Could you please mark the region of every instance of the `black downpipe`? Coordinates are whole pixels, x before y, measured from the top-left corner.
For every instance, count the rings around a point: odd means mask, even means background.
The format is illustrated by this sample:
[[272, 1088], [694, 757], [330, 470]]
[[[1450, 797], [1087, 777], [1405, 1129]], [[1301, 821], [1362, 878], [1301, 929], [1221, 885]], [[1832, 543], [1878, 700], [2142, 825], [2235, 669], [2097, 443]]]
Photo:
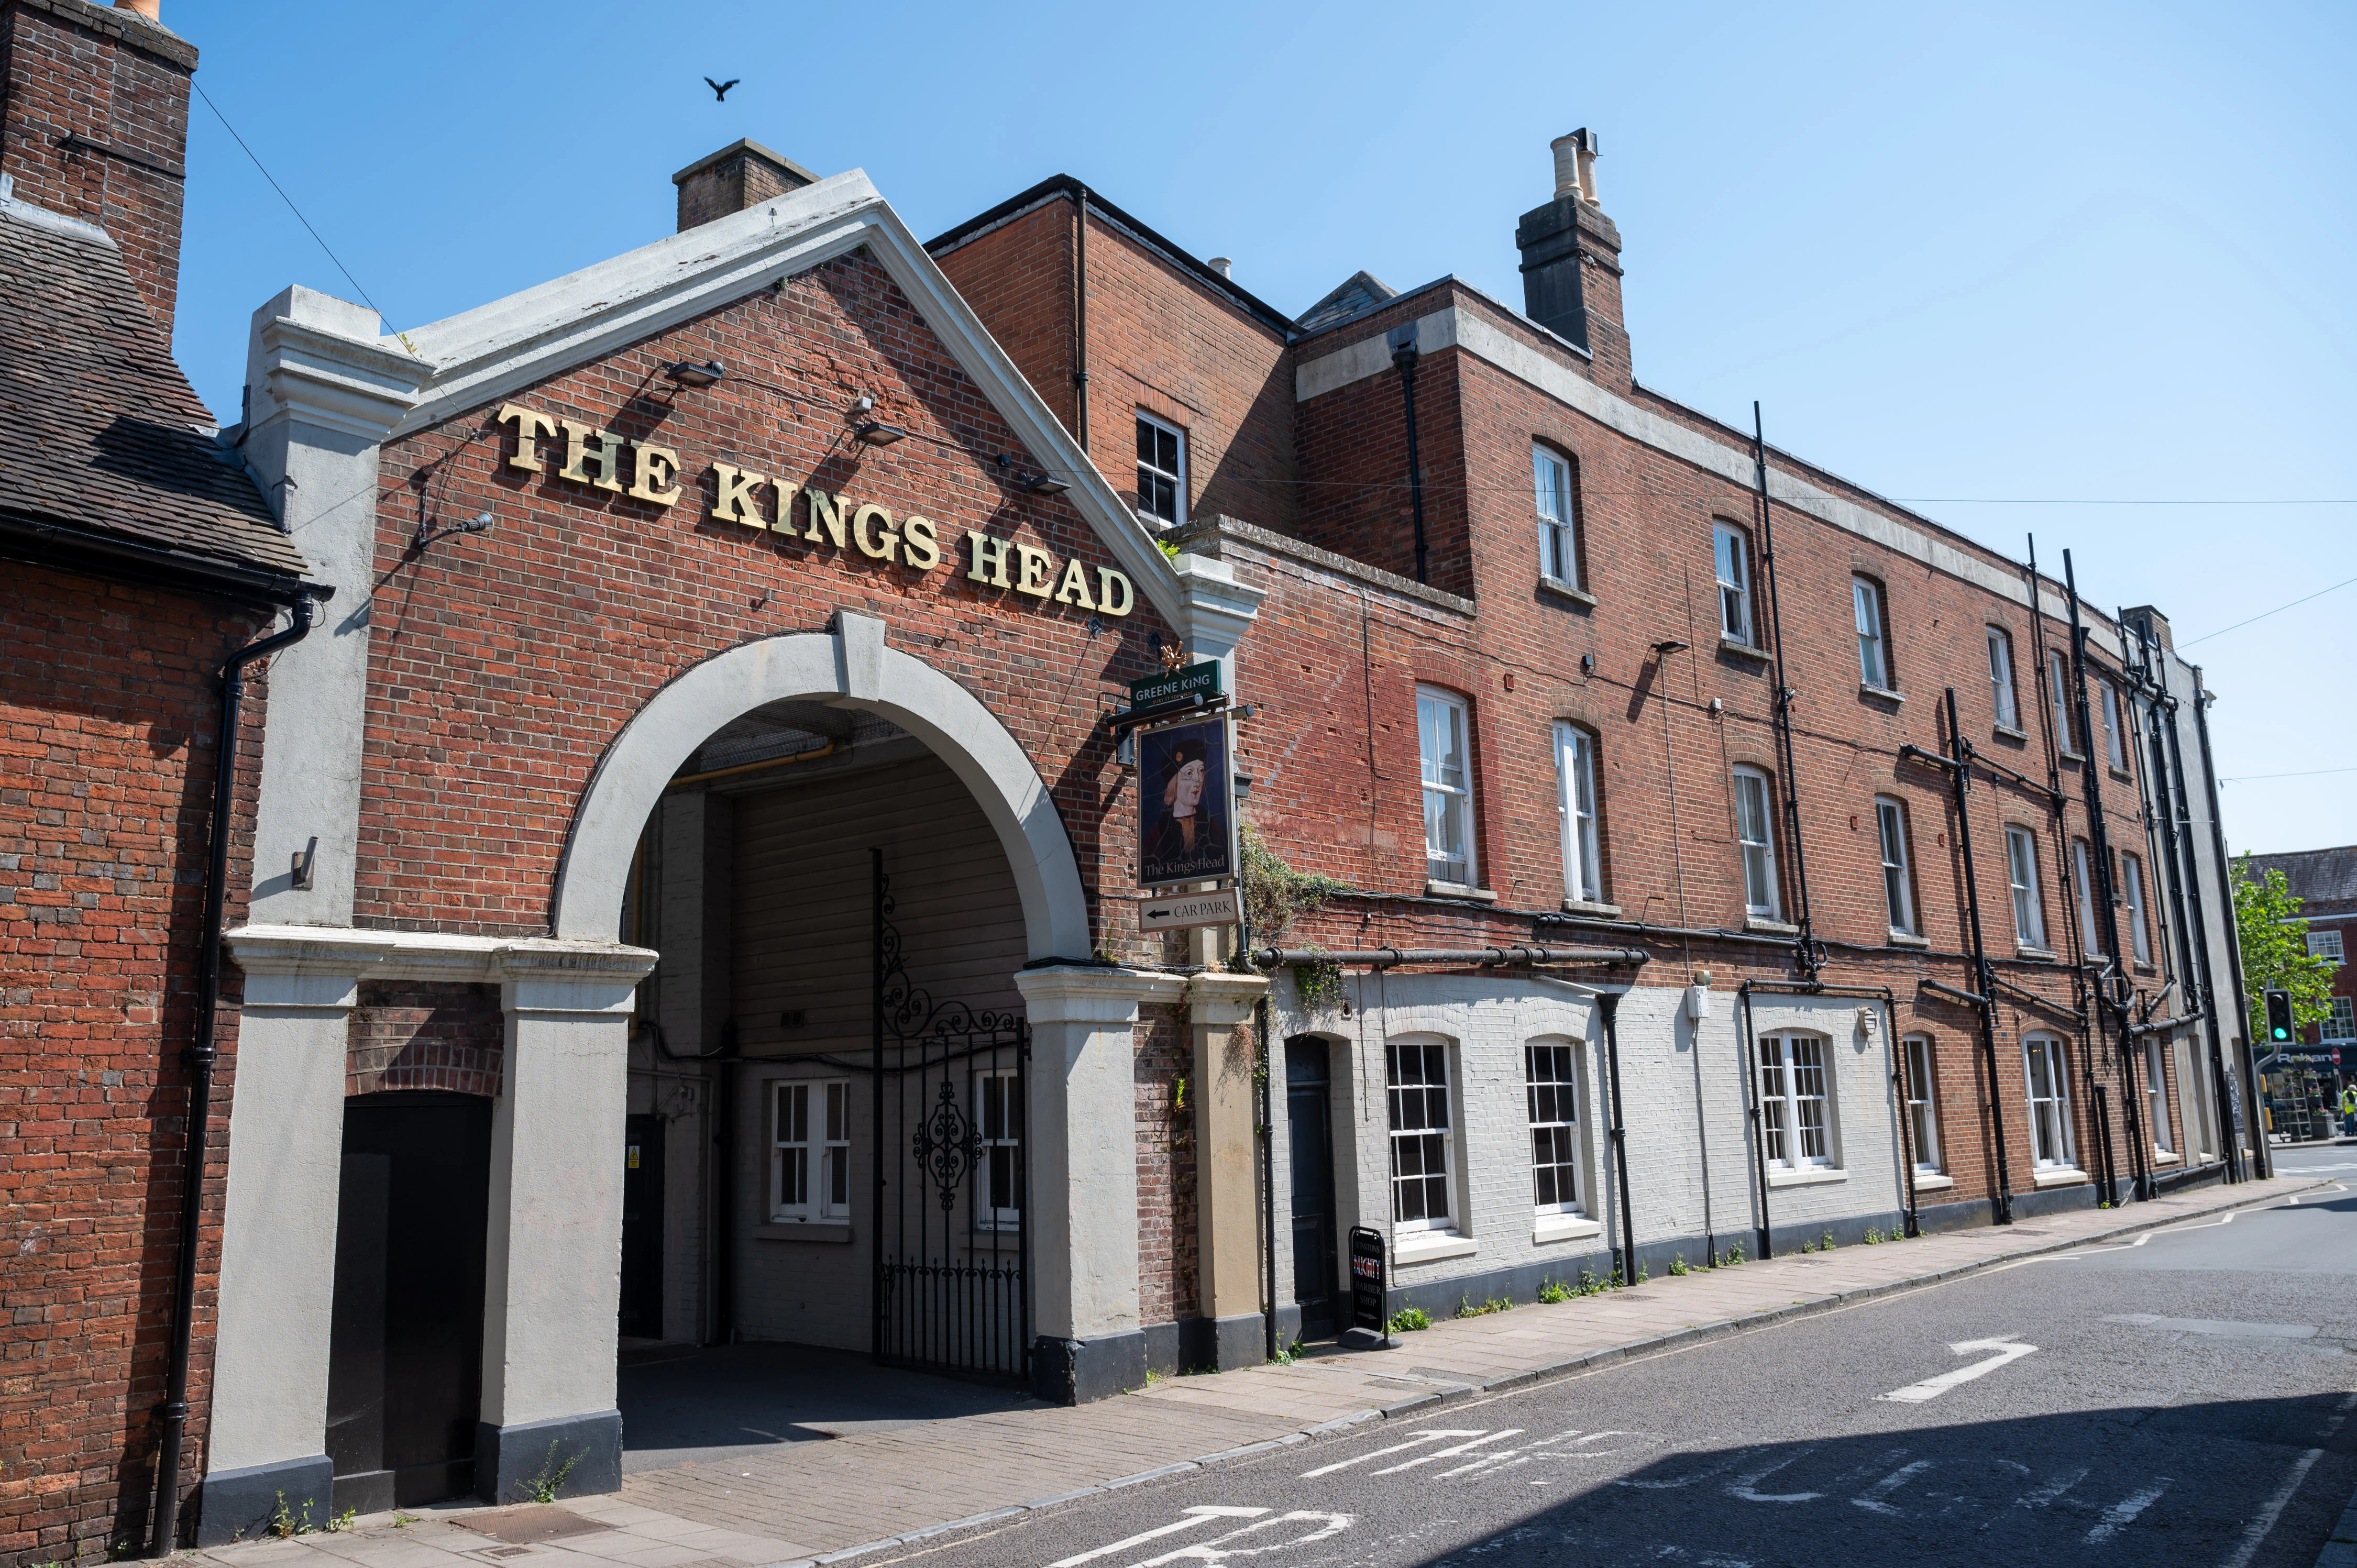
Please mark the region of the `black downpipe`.
[[[2260, 1116], [2260, 1101], [2252, 1052], [2247, 1040], [2249, 1013], [2237, 923], [2230, 917], [2225, 924], [2232, 956], [2238, 1017], [2246, 1034], [2237, 1075], [2244, 1087], [2244, 1113], [2249, 1120], [2254, 1172], [2259, 1180], [2272, 1177], [2272, 1158]], [[2190, 666], [2194, 688], [2192, 702], [2205, 782], [2217, 877], [2231, 917], [2233, 885], [2216, 795], [2216, 778], [2206, 714], [2207, 703], [2201, 667]]]
[[1420, 585], [1428, 583], [1427, 544], [1415, 401], [1415, 370], [1419, 357], [1414, 323], [1388, 335], [1393, 347], [1393, 363], [1399, 372], [1403, 388], [1413, 518], [1415, 579]]
[[[886, 1028], [885, 881], [882, 848], [871, 846], [871, 1090], [874, 1161], [871, 1216], [872, 1352], [879, 1363], [886, 1355], [886, 1264], [884, 1250], [885, 1182], [884, 1175], [886, 1068], [883, 1055]], [[1083, 195], [1082, 209], [1084, 231], [1086, 209]]]
[[1738, 987], [1742, 1015], [1741, 1040], [1743, 1055], [1742, 1070], [1745, 1086], [1747, 1112], [1751, 1127], [1760, 1219], [1756, 1234], [1759, 1258], [1765, 1260], [1773, 1257], [1769, 1201], [1770, 1189], [1765, 1152], [1763, 1116], [1760, 1101], [1749, 983], [1748, 980]]
[[1964, 867], [1970, 943], [1978, 996], [1985, 1063], [1988, 1078], [1988, 1104], [1997, 1182], [1993, 1196], [1993, 1219], [1996, 1224], [2012, 1224], [2011, 1194], [1996, 1039], [1995, 973], [1986, 951], [1969, 813], [1967, 754], [1960, 725], [1953, 689], [1950, 686], [1943, 694], [1951, 746], [1958, 756], [1950, 768], [1954, 804], [1959, 826], [1959, 856]]
[[1089, 423], [1088, 318], [1087, 231], [1090, 198], [1085, 187], [1078, 187], [1076, 196], [1078, 217], [1074, 288], [1075, 312], [1072, 379], [1075, 403], [1075, 437], [1084, 455], [1088, 450]]
[[[2072, 553], [2065, 549], [2063, 558], [2071, 619], [2074, 704], [2085, 747], [2082, 766], [2082, 789], [2089, 819], [2090, 894], [2095, 906], [2105, 972], [2093, 981], [2098, 1034], [2106, 1016], [2113, 1026], [2121, 1068], [2133, 1195], [2139, 1201], [2155, 1197], [2148, 1165], [2149, 1155], [2136, 1084], [2137, 1067], [2131, 1056], [2132, 1018], [2123, 985], [2107, 984], [2112, 976], [2124, 975], [2108, 832], [2101, 800], [2088, 700], [2085, 649], [2089, 633], [2083, 623]], [[2116, 1203], [2115, 1171], [2107, 1169], [2106, 1197]], [[2105, 1137], [2106, 1166], [2114, 1165], [2109, 1137]]]
[[224, 913], [236, 773], [236, 758], [245, 666], [303, 639], [314, 626], [315, 602], [307, 596], [294, 601], [289, 628], [240, 648], [223, 665], [220, 676], [219, 725], [200, 940], [198, 1004], [191, 1043], [184, 1058], [189, 1072], [166, 1400], [162, 1406], [156, 1483], [156, 1509], [149, 1556], [168, 1557], [177, 1545], [179, 1509], [179, 1478], [188, 1407], [188, 1391], [193, 1313], [212, 1084], [218, 1056], [216, 1040]]
[[1631, 1197], [1627, 1157], [1625, 1119], [1617, 1036], [1617, 1010], [1620, 997], [1617, 992], [1598, 992], [1595, 1000], [1603, 1020], [1611, 1100], [1612, 1124], [1610, 1131], [1620, 1192], [1620, 1217], [1622, 1234], [1620, 1283], [1633, 1284], [1636, 1268]]
[[1269, 1004], [1265, 991], [1255, 1002], [1255, 1026], [1264, 1060], [1259, 1083], [1259, 1115], [1260, 1170], [1263, 1201], [1263, 1264], [1265, 1281], [1265, 1336], [1268, 1360], [1275, 1361], [1279, 1350], [1276, 1319], [1278, 1283], [1275, 1246], [1275, 1201], [1273, 1158], [1274, 1136], [1272, 1080], [1276, 1058], [1269, 1035]]
[[[2197, 949], [2185, 888], [2186, 869], [2181, 857], [2191, 852], [2185, 842], [2190, 822], [2180, 817], [2184, 807], [2181, 774], [2171, 767], [2168, 731], [2175, 730], [2174, 701], [2168, 696], [2165, 686], [2154, 681], [2158, 694], [2149, 704], [2148, 765], [2146, 771], [2158, 798], [2154, 812], [2166, 847], [2169, 899], [2173, 912], [2179, 973], [2192, 1010], [2203, 1015], [2211, 1061], [2213, 1113], [2228, 1182], [2240, 1182], [2243, 1174], [2220, 1047], [2221, 1026], [2205, 953]], [[2147, 664], [2155, 662], [2147, 642]]]
[[1781, 757], [1783, 812], [1795, 886], [1798, 934], [1794, 946], [1795, 961], [1804, 978], [1814, 980], [1824, 965], [1824, 953], [1813, 938], [1807, 875], [1797, 797], [1797, 776], [1792, 733], [1792, 708], [1796, 693], [1789, 682], [1783, 647], [1772, 521], [1760, 404], [1755, 400], [1755, 471], [1764, 568], [1776, 669], [1775, 724]]

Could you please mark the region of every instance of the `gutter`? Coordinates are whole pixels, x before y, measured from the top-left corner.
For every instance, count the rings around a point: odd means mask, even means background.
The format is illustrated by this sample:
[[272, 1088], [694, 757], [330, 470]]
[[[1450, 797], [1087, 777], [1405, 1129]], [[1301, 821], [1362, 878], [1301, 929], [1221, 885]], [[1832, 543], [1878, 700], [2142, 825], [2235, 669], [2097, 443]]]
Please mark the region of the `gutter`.
[[0, 558], [186, 593], [206, 593], [243, 602], [285, 607], [327, 596], [322, 585], [267, 568], [142, 542], [27, 514], [0, 512]]

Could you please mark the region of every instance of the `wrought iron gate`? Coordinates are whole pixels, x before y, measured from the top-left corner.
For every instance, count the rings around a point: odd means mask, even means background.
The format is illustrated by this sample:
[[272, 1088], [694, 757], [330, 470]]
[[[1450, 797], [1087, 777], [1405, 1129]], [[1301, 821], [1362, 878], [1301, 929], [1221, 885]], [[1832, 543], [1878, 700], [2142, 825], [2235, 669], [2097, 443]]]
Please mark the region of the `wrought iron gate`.
[[977, 1010], [960, 1000], [936, 1001], [908, 976], [881, 849], [872, 850], [873, 1023], [875, 1356], [886, 1364], [1016, 1379], [1028, 1378], [1029, 1342], [1027, 1099], [1029, 1034], [1020, 1012]]

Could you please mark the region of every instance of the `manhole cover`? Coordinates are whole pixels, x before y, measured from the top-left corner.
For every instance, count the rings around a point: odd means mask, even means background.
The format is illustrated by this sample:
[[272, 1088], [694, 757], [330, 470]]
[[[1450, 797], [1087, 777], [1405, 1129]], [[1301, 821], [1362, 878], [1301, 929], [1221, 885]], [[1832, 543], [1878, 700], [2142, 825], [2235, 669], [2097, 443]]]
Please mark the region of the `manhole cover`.
[[524, 1546], [507, 1546], [484, 1550], [480, 1554], [487, 1557], [497, 1558], [504, 1558], [533, 1554], [532, 1548]]
[[[560, 1538], [608, 1531], [612, 1528], [561, 1508], [542, 1504], [508, 1509], [478, 1516], [464, 1522], [465, 1529], [518, 1546]], [[494, 1552], [499, 1555], [511, 1555], [514, 1552]]]

